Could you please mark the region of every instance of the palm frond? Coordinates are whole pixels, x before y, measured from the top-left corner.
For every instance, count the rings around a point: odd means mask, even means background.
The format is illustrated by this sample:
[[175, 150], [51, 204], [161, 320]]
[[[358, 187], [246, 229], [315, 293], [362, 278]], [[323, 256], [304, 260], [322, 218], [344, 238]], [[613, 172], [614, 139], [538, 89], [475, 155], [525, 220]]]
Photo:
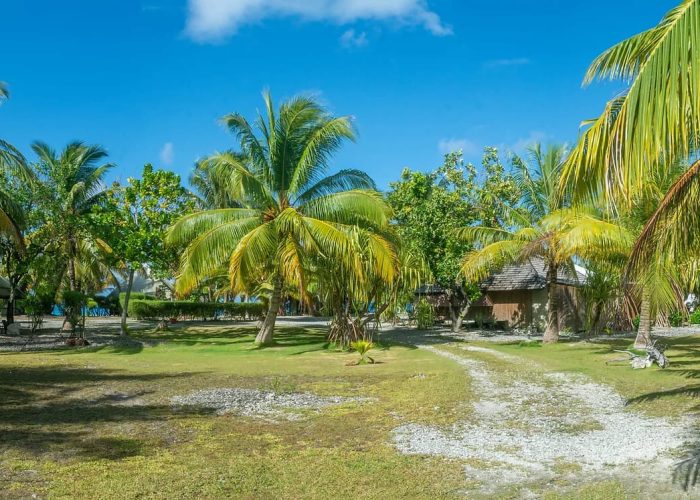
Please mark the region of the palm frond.
[[491, 273], [500, 269], [506, 265], [514, 263], [520, 259], [527, 242], [518, 240], [509, 239], [495, 242], [488, 245], [481, 249], [470, 252], [466, 255], [461, 267], [461, 274], [467, 283], [477, 284], [489, 276]]
[[566, 169], [566, 173], [578, 191], [593, 194], [601, 189], [617, 192], [629, 199], [630, 194], [641, 189], [648, 173], [674, 163], [676, 159], [690, 157], [700, 131], [700, 27], [700, 3], [696, 0], [685, 0], [669, 12], [658, 26], [619, 44], [596, 60], [587, 77], [588, 82], [593, 76], [634, 78], [626, 95], [612, 101], [603, 113], [583, 135]]

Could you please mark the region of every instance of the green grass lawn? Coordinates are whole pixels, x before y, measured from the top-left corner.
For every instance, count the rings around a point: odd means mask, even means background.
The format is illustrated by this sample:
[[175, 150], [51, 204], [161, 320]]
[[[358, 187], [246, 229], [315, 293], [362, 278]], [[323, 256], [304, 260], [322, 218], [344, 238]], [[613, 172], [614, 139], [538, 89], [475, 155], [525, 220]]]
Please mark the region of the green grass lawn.
[[[364, 494], [373, 498], [453, 496], [464, 484], [460, 464], [396, 454], [387, 436], [400, 417], [410, 416], [411, 420], [450, 423], [459, 417], [470, 390], [459, 366], [417, 349], [395, 346], [375, 352], [376, 365], [346, 366], [358, 355], [327, 350], [322, 330], [282, 329], [275, 348], [256, 349], [252, 343], [254, 333], [252, 329], [206, 327], [157, 336], [168, 342], [147, 349], [88, 349], [0, 355], [0, 425], [1, 429], [0, 495], [15, 496], [140, 497], [182, 498], [232, 496], [255, 497], [317, 497]], [[231, 415], [217, 416], [204, 412], [172, 411], [169, 398], [203, 388], [242, 387], [291, 391], [311, 391], [319, 394], [377, 397], [372, 404], [354, 403], [327, 409], [300, 422], [273, 423]], [[115, 392], [136, 396], [139, 405], [116, 402], [109, 396]]]
[[[470, 387], [463, 368], [448, 359], [408, 346], [390, 345], [372, 352], [376, 365], [348, 366], [358, 355], [327, 349], [322, 329], [282, 328], [275, 347], [256, 349], [253, 329], [228, 326], [204, 326], [160, 334], [133, 333], [135, 337], [164, 341], [155, 347], [83, 349], [36, 353], [0, 353], [0, 497], [47, 497], [116, 498], [133, 497], [184, 498], [202, 497], [291, 498], [365, 497], [370, 498], [441, 498], [462, 496], [471, 486], [459, 461], [399, 455], [391, 444], [390, 431], [404, 421], [447, 426], [472, 414]], [[660, 374], [657, 369], [634, 372], [625, 366], [605, 366], [604, 360], [611, 357], [609, 345], [567, 344], [537, 348], [483, 344], [510, 354], [526, 357], [551, 369], [579, 371], [613, 386], [647, 413], [662, 414], [669, 406], [676, 415], [694, 409], [697, 386], [693, 377], [700, 372], [700, 341], [691, 338], [673, 340], [672, 368]], [[372, 398], [371, 402], [354, 402], [309, 413], [305, 420], [276, 422], [190, 410], [173, 410], [169, 398], [199, 389], [234, 387]], [[629, 492], [619, 483], [602, 481], [579, 484], [571, 494], [589, 498], [608, 498], [612, 491]]]

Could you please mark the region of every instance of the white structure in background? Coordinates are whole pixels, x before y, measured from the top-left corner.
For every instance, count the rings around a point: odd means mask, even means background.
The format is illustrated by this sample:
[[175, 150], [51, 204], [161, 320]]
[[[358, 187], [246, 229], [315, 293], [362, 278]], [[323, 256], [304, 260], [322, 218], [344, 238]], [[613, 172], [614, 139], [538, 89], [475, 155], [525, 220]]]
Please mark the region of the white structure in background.
[[[160, 279], [153, 277], [149, 268], [145, 265], [144, 269], [135, 272], [131, 293], [141, 293], [168, 300], [174, 299], [175, 278]], [[127, 285], [127, 276], [121, 273], [114, 273], [118, 281], [120, 290], [125, 293]]]

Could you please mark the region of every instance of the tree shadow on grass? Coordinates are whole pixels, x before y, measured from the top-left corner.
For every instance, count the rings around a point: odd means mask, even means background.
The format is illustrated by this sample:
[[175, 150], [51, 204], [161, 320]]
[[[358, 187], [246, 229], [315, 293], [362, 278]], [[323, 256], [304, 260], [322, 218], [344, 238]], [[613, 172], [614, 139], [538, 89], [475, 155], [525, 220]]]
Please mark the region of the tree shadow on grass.
[[112, 433], [111, 424], [132, 424], [155, 423], [198, 415], [208, 415], [211, 411], [198, 409], [174, 411], [169, 404], [152, 404], [141, 398], [152, 392], [142, 390], [129, 393], [109, 391], [81, 397], [78, 391], [112, 386], [120, 384], [157, 382], [166, 379], [191, 376], [195, 373], [169, 374], [131, 374], [124, 371], [66, 367], [61, 365], [34, 367], [0, 366], [0, 425], [0, 456], [3, 451], [18, 450], [36, 454], [48, 453], [71, 457], [118, 459], [142, 454], [146, 442], [142, 436], [104, 436], [99, 433]]

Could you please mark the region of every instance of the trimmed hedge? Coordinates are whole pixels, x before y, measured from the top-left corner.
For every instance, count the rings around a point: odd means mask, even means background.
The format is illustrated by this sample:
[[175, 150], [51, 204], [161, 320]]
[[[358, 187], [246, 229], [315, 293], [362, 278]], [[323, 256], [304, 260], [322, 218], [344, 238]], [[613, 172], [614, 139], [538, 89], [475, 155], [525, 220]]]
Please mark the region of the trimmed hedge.
[[139, 319], [166, 319], [170, 318], [187, 319], [204, 319], [225, 317], [232, 317], [238, 319], [258, 319], [264, 315], [264, 305], [260, 303], [239, 303], [231, 302], [223, 303], [179, 301], [142, 300], [130, 300], [128, 310], [129, 316]]

